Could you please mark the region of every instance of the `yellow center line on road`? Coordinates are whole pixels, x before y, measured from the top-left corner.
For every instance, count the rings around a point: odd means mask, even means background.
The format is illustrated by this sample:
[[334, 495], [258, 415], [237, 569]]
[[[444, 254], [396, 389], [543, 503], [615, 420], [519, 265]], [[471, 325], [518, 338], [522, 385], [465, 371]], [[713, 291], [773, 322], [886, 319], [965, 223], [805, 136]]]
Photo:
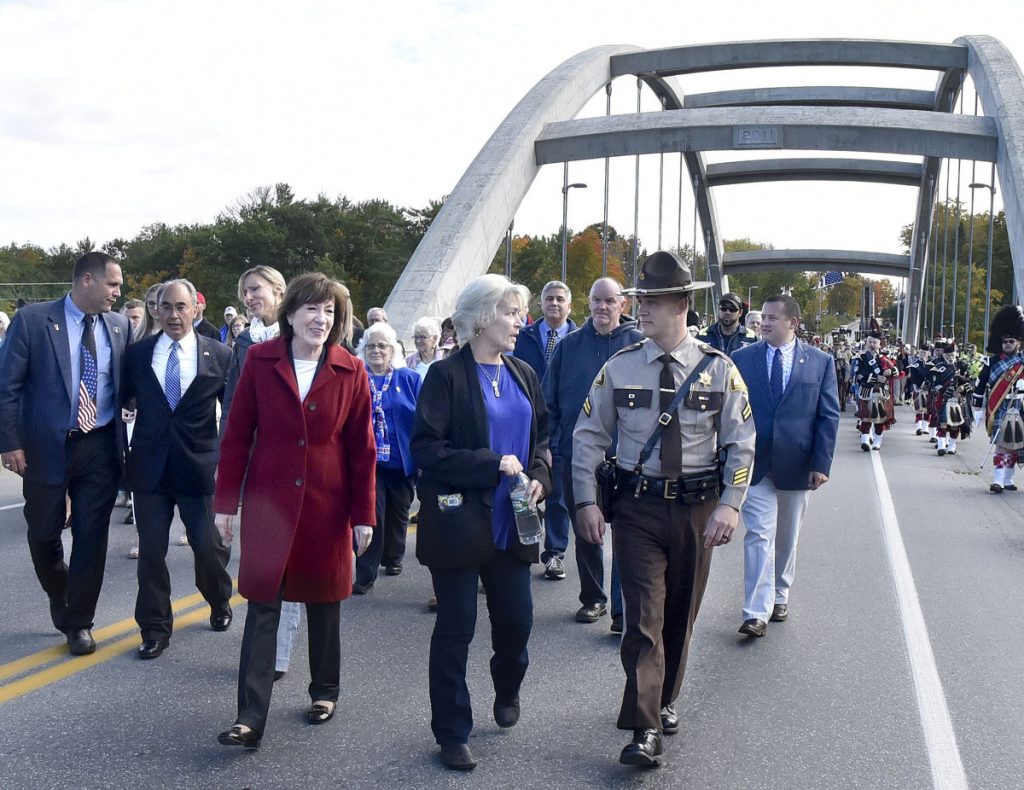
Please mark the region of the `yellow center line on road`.
[[[138, 634], [132, 634], [98, 648], [95, 653], [85, 656], [73, 657], [68, 654], [66, 647], [54, 648], [50, 650], [59, 650], [66, 660], [21, 679], [0, 687], [0, 704], [7, 702], [88, 669], [132, 650], [139, 644]], [[210, 607], [205, 605], [175, 619], [175, 625], [178, 630], [208, 618], [210, 614]], [[244, 603], [245, 599], [239, 595], [235, 595], [229, 602], [234, 607]], [[106, 628], [113, 629], [120, 623]], [[135, 621], [121, 621], [130, 622], [133, 627]], [[40, 651], [37, 656], [48, 651]]]
[[[43, 650], [0, 666], [0, 682], [19, 675], [68, 655], [66, 645], [60, 644]], [[93, 630], [93, 637], [98, 643], [134, 630], [138, 627], [134, 618], [127, 618], [116, 623]], [[204, 602], [201, 593], [194, 593], [172, 603], [172, 611], [176, 614]]]

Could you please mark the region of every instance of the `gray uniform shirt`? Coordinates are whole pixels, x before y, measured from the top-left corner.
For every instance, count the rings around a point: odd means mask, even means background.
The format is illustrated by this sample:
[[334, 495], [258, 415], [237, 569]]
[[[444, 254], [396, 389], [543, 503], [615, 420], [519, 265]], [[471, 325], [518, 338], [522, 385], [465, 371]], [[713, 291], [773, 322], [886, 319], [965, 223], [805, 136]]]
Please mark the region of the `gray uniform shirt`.
[[[719, 447], [728, 451], [724, 474], [725, 490], [720, 501], [738, 510], [746, 494], [754, 458], [755, 432], [745, 383], [728, 357], [687, 335], [679, 345], [671, 351], [673, 375], [677, 389], [706, 354], [715, 356], [692, 386], [690, 392], [694, 397], [684, 399], [678, 409], [682, 438], [682, 474], [687, 475], [715, 469]], [[595, 502], [597, 498], [595, 472], [611, 442], [611, 436], [618, 430], [617, 466], [632, 472], [660, 416], [660, 384], [663, 350], [649, 338], [621, 351], [607, 362], [596, 377], [577, 421], [573, 436], [573, 483], [576, 502]], [[644, 467], [644, 475], [660, 477], [660, 438]]]

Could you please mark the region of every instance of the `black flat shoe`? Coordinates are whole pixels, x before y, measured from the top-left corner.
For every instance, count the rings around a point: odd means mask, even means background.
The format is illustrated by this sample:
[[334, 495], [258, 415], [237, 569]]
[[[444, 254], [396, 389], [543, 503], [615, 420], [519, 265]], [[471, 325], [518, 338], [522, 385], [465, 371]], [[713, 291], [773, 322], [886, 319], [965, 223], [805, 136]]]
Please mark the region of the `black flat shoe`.
[[336, 703], [329, 706], [315, 702], [306, 713], [306, 719], [309, 724], [321, 724], [330, 721], [333, 717], [337, 708]]
[[221, 745], [230, 746], [241, 746], [248, 750], [259, 750], [261, 739], [261, 734], [252, 729], [243, 730], [243, 725], [234, 724], [229, 730], [221, 733], [218, 737], [218, 741]]
[[373, 582], [363, 584], [357, 582], [353, 583], [352, 592], [353, 595], [364, 595], [370, 592], [374, 586]]
[[275, 683], [285, 677], [286, 671], [275, 670], [274, 674], [273, 679]]
[[496, 697], [493, 708], [493, 713], [495, 721], [500, 728], [509, 728], [514, 726], [518, 721], [520, 717], [520, 705], [519, 698], [504, 699]]
[[788, 617], [788, 604], [775, 604], [770, 618], [770, 622], [785, 622]]
[[385, 567], [385, 576], [397, 576], [401, 575], [403, 568], [401, 563], [396, 563]]
[[633, 740], [620, 752], [619, 763], [640, 767], [656, 767], [661, 764], [663, 750], [662, 735], [657, 729], [634, 729], [633, 734]]
[[147, 660], [158, 658], [169, 645], [169, 639], [163, 639], [153, 640], [149, 639], [143, 641], [141, 645], [137, 648], [137, 655], [140, 659]]
[[759, 619], [747, 619], [737, 631], [741, 634], [757, 637], [764, 637], [767, 630], [767, 623]]
[[453, 770], [468, 771], [474, 769], [477, 763], [467, 744], [452, 744], [454, 745], [441, 746], [441, 758], [446, 767]]
[[575, 621], [581, 623], [593, 623], [598, 621], [603, 615], [607, 613], [607, 607], [604, 603], [596, 602], [598, 603], [585, 604], [579, 608], [575, 614]]

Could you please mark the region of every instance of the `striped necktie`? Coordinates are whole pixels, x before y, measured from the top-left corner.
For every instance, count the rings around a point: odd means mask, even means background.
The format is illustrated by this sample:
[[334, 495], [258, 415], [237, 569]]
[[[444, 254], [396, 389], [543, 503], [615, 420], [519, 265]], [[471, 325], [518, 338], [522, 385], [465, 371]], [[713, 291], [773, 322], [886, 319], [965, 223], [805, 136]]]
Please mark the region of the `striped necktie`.
[[171, 411], [175, 409], [181, 398], [180, 363], [178, 353], [181, 347], [177, 341], [172, 341], [165, 372], [164, 389], [166, 398]]
[[85, 433], [96, 427], [97, 409], [96, 405], [98, 382], [98, 376], [95, 337], [93, 331], [93, 327], [95, 319], [93, 315], [85, 314], [83, 321], [83, 332], [80, 348], [80, 378], [78, 412], [78, 429]]

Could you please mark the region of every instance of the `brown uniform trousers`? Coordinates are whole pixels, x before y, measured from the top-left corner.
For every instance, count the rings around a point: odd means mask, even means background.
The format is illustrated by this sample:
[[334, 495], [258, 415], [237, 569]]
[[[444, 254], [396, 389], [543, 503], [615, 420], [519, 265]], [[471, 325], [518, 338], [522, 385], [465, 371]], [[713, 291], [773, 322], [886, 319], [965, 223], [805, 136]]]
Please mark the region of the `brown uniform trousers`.
[[613, 547], [622, 583], [626, 627], [621, 648], [621, 660], [627, 677], [617, 727], [629, 730], [640, 728], [661, 729], [660, 710], [678, 697], [684, 674], [690, 639], [709, 576], [713, 549], [704, 549], [703, 529], [718, 502], [716, 498], [693, 506], [645, 495], [636, 500], [630, 491], [620, 491], [613, 507], [612, 531]]

